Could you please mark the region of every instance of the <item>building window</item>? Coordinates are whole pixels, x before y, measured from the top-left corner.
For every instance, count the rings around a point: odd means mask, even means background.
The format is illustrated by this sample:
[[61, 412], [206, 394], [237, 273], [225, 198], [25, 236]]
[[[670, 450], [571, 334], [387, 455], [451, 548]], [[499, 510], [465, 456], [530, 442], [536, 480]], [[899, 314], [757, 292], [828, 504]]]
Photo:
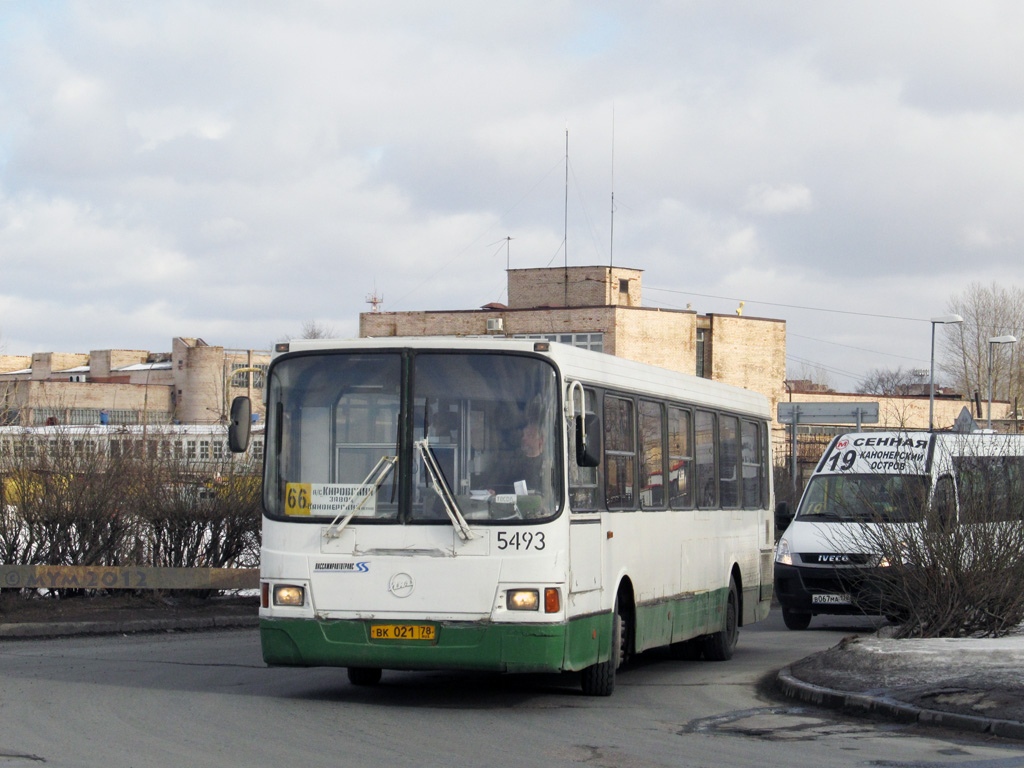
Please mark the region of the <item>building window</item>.
[[[231, 363], [231, 370], [232, 374], [231, 383], [231, 388], [247, 388], [249, 385], [249, 377], [252, 376], [252, 387], [255, 389], [262, 389], [264, 385], [265, 374], [268, 367], [266, 364], [249, 366], [247, 363]], [[242, 369], [257, 368], [260, 370], [253, 372]]]
[[706, 329], [697, 328], [696, 333], [696, 350], [695, 373], [696, 377], [706, 378], [705, 369], [705, 349]]
[[541, 334], [517, 334], [512, 337], [518, 339], [529, 339], [544, 340], [567, 344], [579, 348], [603, 353], [603, 333], [599, 332], [583, 333]]
[[628, 294], [629, 290], [629, 279], [619, 279], [619, 292], [622, 294]]

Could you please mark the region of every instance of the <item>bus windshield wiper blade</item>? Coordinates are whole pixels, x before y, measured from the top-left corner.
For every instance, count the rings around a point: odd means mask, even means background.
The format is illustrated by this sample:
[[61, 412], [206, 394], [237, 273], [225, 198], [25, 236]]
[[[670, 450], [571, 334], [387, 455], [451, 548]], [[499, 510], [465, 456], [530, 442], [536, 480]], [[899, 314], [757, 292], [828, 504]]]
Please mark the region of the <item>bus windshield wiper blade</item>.
[[[371, 496], [367, 489], [372, 488], [374, 495], [397, 463], [397, 456], [385, 456], [381, 457], [362, 483], [354, 490], [348, 507], [344, 508], [332, 521], [324, 532], [325, 538], [337, 538], [343, 529], [357, 512], [364, 506]], [[346, 515], [343, 520], [341, 515]]]
[[427, 439], [421, 439], [414, 443], [423, 461], [433, 489], [440, 498], [446, 512], [461, 539], [465, 541], [472, 539], [473, 535], [467, 523], [460, 510], [454, 494], [448, 484]]

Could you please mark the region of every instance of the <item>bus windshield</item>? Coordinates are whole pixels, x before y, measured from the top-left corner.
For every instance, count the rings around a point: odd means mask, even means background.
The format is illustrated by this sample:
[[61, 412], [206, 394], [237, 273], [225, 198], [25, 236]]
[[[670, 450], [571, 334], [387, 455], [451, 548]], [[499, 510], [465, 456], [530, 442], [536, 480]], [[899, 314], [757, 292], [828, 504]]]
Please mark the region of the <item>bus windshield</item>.
[[378, 352], [305, 354], [277, 361], [269, 378], [265, 503], [268, 514], [279, 516], [348, 517], [354, 522], [449, 522], [446, 506], [454, 504], [466, 521], [532, 521], [553, 516], [560, 510], [562, 468], [557, 378], [554, 367], [543, 359], [521, 355], [492, 353]]
[[917, 522], [922, 521], [930, 482], [926, 475], [871, 474], [824, 474], [813, 477], [804, 494], [796, 517], [809, 522]]

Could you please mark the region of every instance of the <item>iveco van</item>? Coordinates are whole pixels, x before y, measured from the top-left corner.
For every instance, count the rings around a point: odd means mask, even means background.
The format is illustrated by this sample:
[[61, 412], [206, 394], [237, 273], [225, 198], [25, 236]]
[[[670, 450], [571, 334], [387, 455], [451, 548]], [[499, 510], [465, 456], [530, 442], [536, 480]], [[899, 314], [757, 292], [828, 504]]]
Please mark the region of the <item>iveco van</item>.
[[871, 527], [890, 524], [923, 525], [924, 511], [931, 508], [933, 521], [956, 520], [964, 493], [974, 493], [979, 485], [1005, 487], [1000, 498], [1021, 498], [1010, 493], [1009, 483], [1017, 489], [1024, 481], [1024, 435], [1001, 435], [989, 433], [869, 432], [839, 435], [828, 445], [804, 491], [794, 515], [781, 503], [776, 516], [776, 529], [784, 531], [777, 544], [775, 559], [775, 589], [788, 629], [806, 629], [815, 614], [859, 614], [884, 612], [873, 571], [889, 565], [877, 552], [871, 551]]

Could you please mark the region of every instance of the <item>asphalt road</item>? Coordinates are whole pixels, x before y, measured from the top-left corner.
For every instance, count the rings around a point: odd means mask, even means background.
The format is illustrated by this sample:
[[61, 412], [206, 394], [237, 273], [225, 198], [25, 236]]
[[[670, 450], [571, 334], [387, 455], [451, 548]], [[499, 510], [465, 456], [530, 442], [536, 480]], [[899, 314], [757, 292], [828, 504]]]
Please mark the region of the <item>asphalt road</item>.
[[834, 766], [976, 766], [987, 768], [1024, 768], [1024, 745], [1001, 742], [968, 742], [961, 736], [890, 724], [852, 719], [772, 699], [758, 692], [758, 683], [774, 670], [871, 626], [866, 620], [820, 619], [806, 632], [788, 632], [775, 614], [767, 622], [743, 630], [735, 659], [725, 663], [671, 661], [664, 653], [647, 653], [621, 673], [615, 694], [605, 699], [581, 696], [576, 676], [503, 676], [456, 673], [386, 673], [379, 687], [354, 688], [340, 669], [268, 669], [261, 662], [257, 632], [240, 630], [0, 642], [0, 765], [99, 766], [187, 766], [429, 768], [436, 766], [587, 766], [591, 768], [677, 766], [784, 766], [823, 768]]

